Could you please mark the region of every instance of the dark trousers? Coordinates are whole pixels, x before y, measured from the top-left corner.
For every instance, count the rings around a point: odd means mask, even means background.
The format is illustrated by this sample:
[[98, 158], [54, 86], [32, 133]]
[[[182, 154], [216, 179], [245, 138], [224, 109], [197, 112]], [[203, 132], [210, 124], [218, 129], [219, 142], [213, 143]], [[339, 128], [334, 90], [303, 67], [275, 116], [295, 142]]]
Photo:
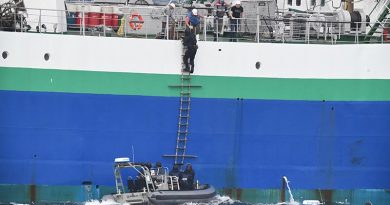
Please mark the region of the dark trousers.
[[[184, 56], [183, 57], [183, 61], [185, 65], [185, 69], [190, 71], [192, 74], [194, 71], [194, 60], [197, 50], [198, 49], [192, 48], [188, 48], [186, 51]], [[188, 64], [192, 65], [191, 66], [190, 68]], [[190, 61], [190, 63], [187, 62]]]
[[240, 28], [239, 25], [240, 27], [240, 19], [232, 19], [230, 20], [231, 26], [231, 37], [230, 41], [232, 41], [236, 42], [237, 40], [238, 33]]
[[223, 17], [216, 17], [214, 20], [214, 31], [213, 38], [214, 36], [214, 41], [217, 41], [217, 35], [220, 36], [224, 35], [223, 34]]

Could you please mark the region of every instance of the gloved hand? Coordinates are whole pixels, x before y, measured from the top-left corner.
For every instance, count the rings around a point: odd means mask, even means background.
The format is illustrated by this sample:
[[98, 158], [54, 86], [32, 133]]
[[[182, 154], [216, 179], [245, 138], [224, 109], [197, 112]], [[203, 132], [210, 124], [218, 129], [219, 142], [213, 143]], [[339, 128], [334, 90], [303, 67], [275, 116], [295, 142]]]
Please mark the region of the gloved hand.
[[190, 25], [189, 27], [192, 31], [193, 28], [194, 27]]

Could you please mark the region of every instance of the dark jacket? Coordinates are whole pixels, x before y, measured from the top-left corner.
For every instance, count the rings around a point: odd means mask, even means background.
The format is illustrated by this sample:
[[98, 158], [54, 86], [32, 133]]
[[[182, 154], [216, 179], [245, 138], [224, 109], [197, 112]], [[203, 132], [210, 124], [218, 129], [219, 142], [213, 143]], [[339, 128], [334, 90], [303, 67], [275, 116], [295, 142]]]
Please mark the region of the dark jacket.
[[183, 45], [186, 46], [187, 46], [188, 49], [197, 49], [197, 42], [195, 33], [190, 31], [187, 29], [185, 32], [185, 36], [183, 41]]

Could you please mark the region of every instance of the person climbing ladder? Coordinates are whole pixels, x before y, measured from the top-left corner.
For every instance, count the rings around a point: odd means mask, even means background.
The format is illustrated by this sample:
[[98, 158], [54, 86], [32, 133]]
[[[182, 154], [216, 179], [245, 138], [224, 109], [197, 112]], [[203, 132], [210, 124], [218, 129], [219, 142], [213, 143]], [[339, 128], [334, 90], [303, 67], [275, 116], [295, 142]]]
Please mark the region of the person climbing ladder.
[[[187, 28], [185, 31], [185, 35], [183, 41], [183, 46], [185, 46], [188, 48], [187, 49], [184, 56], [183, 55], [183, 60], [185, 67], [183, 71], [193, 73], [194, 71], [194, 61], [196, 53], [198, 48], [197, 43], [195, 32], [195, 29]], [[189, 64], [188, 62], [189, 60], [190, 62]], [[190, 63], [190, 67], [189, 66]]]

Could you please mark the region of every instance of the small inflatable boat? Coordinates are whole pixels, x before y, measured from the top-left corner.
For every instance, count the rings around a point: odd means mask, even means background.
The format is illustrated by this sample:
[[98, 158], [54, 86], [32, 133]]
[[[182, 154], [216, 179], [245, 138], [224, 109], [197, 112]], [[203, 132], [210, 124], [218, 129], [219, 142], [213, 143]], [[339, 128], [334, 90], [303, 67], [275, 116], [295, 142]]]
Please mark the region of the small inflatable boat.
[[[176, 176], [170, 176], [168, 173], [168, 168], [165, 168], [161, 171], [153, 169], [145, 163], [138, 163], [130, 162], [128, 158], [116, 158], [114, 166], [114, 171], [117, 193], [109, 195], [103, 196], [102, 201], [110, 200], [122, 204], [126, 204], [163, 205], [182, 204], [187, 202], [200, 203], [206, 203], [212, 201], [216, 195], [216, 190], [210, 185], [200, 185], [198, 182], [196, 183], [184, 186], [185, 180], [184, 182]], [[133, 169], [137, 176], [135, 180], [132, 180], [132, 177], [128, 176], [127, 187], [124, 186], [122, 179], [121, 169], [126, 168]]]

